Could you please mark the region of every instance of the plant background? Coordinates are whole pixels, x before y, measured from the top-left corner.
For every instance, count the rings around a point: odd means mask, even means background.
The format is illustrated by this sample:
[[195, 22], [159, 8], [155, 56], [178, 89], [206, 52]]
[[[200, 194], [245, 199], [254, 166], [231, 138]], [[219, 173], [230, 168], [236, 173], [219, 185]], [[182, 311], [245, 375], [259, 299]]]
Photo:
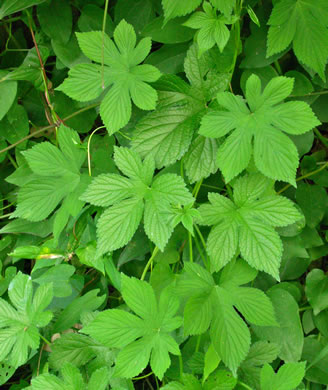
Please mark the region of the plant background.
[[327, 110], [328, 6], [324, 0], [215, 0], [207, 1], [131, 0], [4, 0], [0, 5], [0, 384], [5, 389], [164, 389], [168, 390], [259, 389], [265, 390], [326, 389], [328, 385], [328, 285], [327, 272], [328, 232]]

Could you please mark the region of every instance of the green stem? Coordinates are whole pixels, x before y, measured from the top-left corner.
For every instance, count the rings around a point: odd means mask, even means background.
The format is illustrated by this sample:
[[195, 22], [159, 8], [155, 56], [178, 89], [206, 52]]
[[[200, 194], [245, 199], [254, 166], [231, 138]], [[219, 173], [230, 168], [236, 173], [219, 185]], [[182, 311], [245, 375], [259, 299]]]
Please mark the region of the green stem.
[[45, 338], [42, 334], [39, 334], [41, 339], [47, 344], [50, 345], [53, 344]]
[[147, 272], [159, 250], [157, 246], [154, 249], [152, 254], [145, 267], [141, 276], [140, 280], [144, 280], [145, 277]]
[[152, 370], [151, 372], [142, 376], [132, 378], [133, 381], [135, 381], [139, 380], [144, 379], [152, 375], [153, 374]]
[[282, 75], [282, 70], [278, 61], [277, 59], [274, 63], [274, 64], [279, 75]]
[[206, 260], [202, 257], [205, 266], [208, 271], [209, 269], [209, 263], [207, 255], [207, 251], [206, 244], [205, 240], [199, 228], [195, 223], [194, 226], [194, 227], [200, 239], [203, 246], [205, 252]]
[[105, 126], [101, 126], [97, 128], [91, 133], [91, 134], [88, 140], [87, 147], [88, 162], [88, 166], [89, 176], [92, 176], [91, 169], [91, 155], [90, 150], [91, 140], [94, 134], [99, 130], [105, 128]]
[[328, 139], [322, 135], [320, 131], [316, 128], [314, 128], [314, 131], [318, 138], [324, 145], [324, 146], [328, 147]]
[[238, 384], [246, 389], [250, 390], [254, 390], [246, 384], [240, 381], [238, 381]]
[[328, 90], [324, 90], [326, 91], [322, 91], [314, 92], [302, 95], [289, 95], [289, 97], [298, 97], [296, 98], [311, 96], [323, 95], [328, 94]]
[[195, 352], [196, 354], [199, 350], [201, 338], [201, 335], [202, 334], [198, 335], [196, 343]]
[[7, 155], [7, 156], [9, 160], [15, 168], [16, 169], [18, 169], [18, 165], [17, 164], [10, 154]]
[[309, 309], [313, 309], [312, 308], [311, 306], [304, 306], [306, 307], [299, 308], [299, 312], [305, 311]]
[[201, 249], [196, 235], [192, 238], [194, 238], [194, 241], [198, 251], [202, 259], [204, 266], [207, 267], [207, 262], [204, 256], [202, 249]]
[[1, 214], [0, 219], [4, 219], [12, 215], [14, 213], [7, 213], [9, 214], [2, 215]]
[[192, 237], [190, 232], [188, 230], [188, 236], [189, 246], [190, 262], [193, 262], [193, 256], [192, 241]]
[[179, 365], [180, 379], [182, 379], [183, 373], [183, 361], [181, 353], [179, 356], [178, 354], [179, 361]]
[[[306, 178], [311, 177], [311, 176], [316, 174], [323, 170], [328, 166], [328, 162], [325, 162], [325, 164], [321, 166], [321, 167], [314, 171], [308, 173], [304, 175], [303, 175], [296, 179], [296, 183], [297, 182]], [[276, 193], [279, 195], [285, 191], [290, 187], [291, 187], [291, 184], [288, 184]]]
[[194, 187], [192, 194], [195, 199], [197, 198], [199, 191], [202, 185], [203, 179], [202, 177], [202, 179], [198, 181]]
[[102, 73], [101, 71], [102, 83], [102, 87], [103, 91], [105, 89], [104, 78], [104, 52], [105, 36], [105, 32], [107, 17], [109, 0], [106, 0], [105, 5], [104, 13], [103, 17], [102, 34], [102, 53], [101, 51], [102, 57], [102, 61], [101, 65]]

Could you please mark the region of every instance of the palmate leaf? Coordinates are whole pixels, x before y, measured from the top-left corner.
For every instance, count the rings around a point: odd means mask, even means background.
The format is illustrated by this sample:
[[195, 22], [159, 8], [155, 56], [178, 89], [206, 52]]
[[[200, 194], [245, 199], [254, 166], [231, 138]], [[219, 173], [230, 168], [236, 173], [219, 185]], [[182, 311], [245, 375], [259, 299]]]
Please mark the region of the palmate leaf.
[[136, 231], [144, 215], [144, 227], [147, 235], [158, 247], [162, 252], [175, 226], [172, 219], [172, 206], [177, 205], [187, 205], [193, 202], [193, 198], [187, 189], [182, 178], [174, 174], [165, 174], [153, 179], [155, 167], [155, 161], [150, 155], [142, 161], [139, 154], [134, 150], [123, 147], [115, 147], [114, 161], [117, 166], [126, 177], [116, 174], [103, 174], [95, 178], [81, 197], [81, 199], [99, 206], [108, 207], [99, 218], [97, 225], [98, 242], [97, 247], [97, 256], [120, 248], [129, 242]]
[[255, 269], [267, 272], [279, 280], [279, 269], [282, 253], [282, 243], [279, 236], [274, 227], [289, 225], [300, 219], [301, 215], [289, 199], [274, 194], [272, 190], [268, 193], [268, 189], [272, 183], [269, 179], [265, 179], [259, 174], [250, 174], [236, 180], [234, 187], [234, 202], [218, 194], [209, 193], [210, 204], [202, 204], [199, 209], [202, 218], [198, 223], [208, 225], [214, 225], [208, 237], [207, 249], [211, 259], [211, 271], [218, 271], [231, 260], [239, 248], [242, 257]]
[[[16, 183], [21, 186], [18, 192], [18, 200], [16, 209], [12, 216], [26, 219], [32, 221], [40, 221], [48, 217], [62, 200], [69, 195], [72, 195], [75, 190], [77, 194], [82, 189], [89, 179], [81, 178], [80, 169], [86, 157], [86, 153], [80, 148], [80, 138], [76, 132], [63, 125], [58, 129], [58, 141], [60, 149], [56, 147], [49, 142], [43, 142], [36, 145], [24, 152], [24, 156], [32, 172], [27, 176], [25, 181]], [[64, 221], [64, 225], [66, 225], [67, 219], [65, 216]], [[62, 226], [55, 231], [62, 230]], [[74, 210], [70, 210], [68, 214]]]
[[226, 25], [231, 21], [224, 16], [220, 15], [218, 16], [216, 12], [208, 2], [203, 3], [204, 12], [196, 12], [183, 24], [186, 26], [195, 29], [199, 29], [197, 36], [197, 41], [199, 48], [199, 55], [201, 55], [206, 51], [212, 48], [216, 44], [222, 52], [226, 45], [228, 41], [230, 36], [230, 32]]
[[[293, 51], [300, 62], [308, 66], [318, 73], [322, 79], [325, 79], [325, 68], [328, 57], [328, 3], [324, 0], [319, 0], [315, 1], [307, 0], [288, 0], [276, 2], [268, 22], [270, 26], [268, 33], [267, 50], [267, 56], [269, 57], [286, 49], [292, 42]], [[316, 42], [315, 46], [312, 42]]]
[[272, 304], [267, 296], [260, 290], [253, 288], [239, 287], [252, 280], [256, 277], [256, 271], [250, 267], [242, 260], [237, 260], [235, 264], [230, 263], [221, 274], [219, 282], [217, 285], [210, 273], [200, 266], [192, 263], [185, 263], [184, 271], [177, 281], [177, 293], [186, 300], [184, 311], [184, 329], [186, 334], [202, 334], [210, 327], [210, 337], [216, 351], [226, 365], [234, 372], [248, 353], [250, 342], [250, 333], [248, 327], [234, 309], [235, 306], [248, 322], [255, 323], [260, 326], [277, 325]]
[[[78, 42], [83, 53], [92, 60], [98, 63], [104, 62], [104, 67], [94, 64], [79, 64], [70, 69], [68, 78], [57, 88], [72, 98], [81, 101], [86, 101], [97, 98], [107, 87], [111, 87], [105, 94], [100, 106], [100, 114], [109, 134], [112, 134], [127, 124], [131, 116], [132, 102], [141, 110], [151, 110], [156, 107], [157, 91], [147, 83], [156, 81], [160, 76], [159, 70], [151, 65], [139, 65], [147, 56], [151, 49], [151, 38], [144, 38], [136, 46], [136, 35], [133, 27], [123, 19], [116, 28], [114, 32], [114, 42], [107, 35], [103, 36], [102, 32], [96, 31], [77, 33]], [[101, 48], [104, 40], [104, 49]]]
[[122, 274], [122, 295], [126, 303], [137, 315], [131, 314], [125, 311], [117, 309], [112, 309], [101, 312], [83, 331], [101, 343], [109, 347], [119, 348], [120, 350], [116, 360], [115, 375], [122, 377], [129, 378], [137, 375], [144, 370], [149, 361], [153, 371], [161, 380], [171, 361], [169, 353], [180, 355], [179, 347], [171, 334], [176, 329], [181, 326], [182, 318], [175, 316], [180, 304], [177, 298], [169, 289], [163, 290], [158, 301], [153, 289], [147, 282], [128, 277]]
[[[246, 82], [246, 95], [248, 106], [240, 96], [236, 96], [229, 92], [222, 92], [217, 95], [217, 101], [225, 110], [210, 112], [203, 117], [199, 133], [205, 136], [213, 138], [220, 138], [233, 131], [218, 150], [217, 161], [226, 181], [229, 182], [246, 168], [253, 152], [255, 164], [259, 171], [272, 179], [286, 181], [295, 186], [296, 170], [299, 162], [296, 146], [283, 132], [290, 134], [302, 134], [321, 124], [310, 108], [305, 102], [296, 102], [280, 103], [283, 99], [287, 98], [293, 89], [293, 80], [285, 77], [276, 77], [270, 80], [262, 93], [260, 78], [253, 73]], [[254, 138], [254, 147], [251, 145]]]
[[0, 297], [0, 341], [1, 345], [0, 358], [1, 361], [8, 361], [10, 365], [17, 367], [25, 363], [28, 357], [29, 348], [37, 349], [39, 345], [40, 337], [38, 328], [46, 326], [52, 318], [52, 312], [43, 310], [50, 304], [53, 297], [52, 283], [46, 283], [39, 287], [33, 295], [32, 279], [28, 276], [19, 272], [11, 282], [8, 288], [8, 293], [12, 305]]

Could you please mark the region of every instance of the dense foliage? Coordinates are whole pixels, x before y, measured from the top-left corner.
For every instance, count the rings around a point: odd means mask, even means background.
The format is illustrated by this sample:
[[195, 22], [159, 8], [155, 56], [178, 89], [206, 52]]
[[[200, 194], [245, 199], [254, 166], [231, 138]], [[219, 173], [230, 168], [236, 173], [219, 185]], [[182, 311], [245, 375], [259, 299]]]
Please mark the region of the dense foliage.
[[0, 9], [0, 386], [8, 390], [122, 390], [143, 389], [184, 390], [328, 390], [328, 194], [327, 130], [328, 116], [328, 0], [1, 0]]

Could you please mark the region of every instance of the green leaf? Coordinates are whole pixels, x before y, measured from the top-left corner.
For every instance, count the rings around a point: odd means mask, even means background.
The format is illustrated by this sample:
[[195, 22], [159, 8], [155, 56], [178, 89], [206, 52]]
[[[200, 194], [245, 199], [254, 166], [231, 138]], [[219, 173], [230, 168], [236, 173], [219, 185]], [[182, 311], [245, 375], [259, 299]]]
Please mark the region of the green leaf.
[[66, 362], [73, 364], [78, 367], [88, 363], [89, 361], [97, 355], [97, 352], [103, 349], [108, 349], [104, 347], [99, 343], [85, 335], [74, 333], [65, 333], [52, 344], [52, 351], [49, 360], [50, 366], [56, 369], [60, 369]]
[[105, 68], [94, 64], [78, 64], [70, 70], [68, 78], [57, 88], [76, 100], [85, 101], [97, 98], [107, 87], [112, 86], [105, 94], [100, 105], [100, 114], [109, 134], [112, 134], [127, 124], [131, 116], [131, 99], [138, 108], [145, 110], [151, 110], [155, 108], [157, 100], [157, 91], [147, 83], [156, 81], [160, 76], [158, 69], [150, 65], [139, 65], [147, 56], [151, 48], [151, 42], [150, 38], [145, 38], [136, 45], [136, 35], [133, 27], [123, 19], [114, 30], [114, 42], [105, 35], [104, 42], [104, 50], [101, 49], [103, 40], [101, 31], [94, 31], [76, 34], [83, 53], [95, 62], [102, 63], [102, 54], [103, 52]]
[[[16, 97], [17, 91], [17, 82], [13, 81], [0, 81], [0, 120], [2, 120], [7, 113], [14, 102]], [[6, 75], [6, 72], [2, 71], [1, 70], [0, 75], [2, 77]], [[0, 11], [1, 13], [1, 8]]]
[[54, 0], [49, 3], [39, 5], [37, 9], [37, 15], [43, 32], [52, 39], [59, 41], [65, 44], [68, 42], [72, 31], [72, 10], [68, 3], [64, 0]]
[[72, 364], [67, 362], [60, 369], [62, 379], [58, 377], [48, 373], [42, 374], [32, 379], [31, 384], [31, 390], [39, 390], [43, 389], [56, 390], [64, 389], [79, 390], [83, 389], [94, 390], [104, 390], [107, 388], [109, 380], [109, 370], [105, 367], [100, 368], [94, 371], [91, 376], [87, 388], [83, 378], [83, 377], [78, 368]]
[[212, 343], [211, 343], [205, 355], [204, 364], [203, 383], [204, 383], [210, 374], [214, 371], [215, 371], [219, 364], [221, 359], [215, 350], [215, 349]]
[[16, 12], [18, 12], [30, 7], [43, 3], [46, 0], [4, 0], [4, 1], [1, 6], [0, 11], [0, 19], [3, 19], [4, 17]]
[[114, 159], [115, 163], [122, 173], [128, 177], [132, 179], [141, 180], [144, 184], [149, 185], [151, 182], [155, 170], [154, 163], [152, 159], [147, 159], [142, 163], [140, 156], [137, 152], [131, 149], [114, 147]]
[[142, 161], [138, 153], [134, 150], [122, 147], [115, 148], [114, 163], [129, 178], [114, 174], [104, 174], [95, 178], [81, 198], [99, 206], [110, 206], [101, 216], [97, 224], [98, 243], [97, 256], [124, 246], [132, 238], [140, 223], [145, 209], [144, 223], [146, 235], [163, 251], [166, 244], [175, 227], [173, 219], [175, 213], [171, 206], [187, 205], [192, 203], [194, 199], [186, 188], [183, 179], [174, 174], [165, 174], [153, 180], [153, 176], [155, 168], [153, 159], [151, 155]]
[[183, 16], [191, 12], [197, 8], [201, 3], [201, 0], [191, 0], [187, 3], [177, 2], [173, 2], [169, 0], [162, 0], [162, 4], [163, 6], [165, 19], [164, 23], [167, 23], [167, 21], [174, 18], [178, 16]]
[[136, 198], [132, 198], [130, 199], [126, 199], [112, 206], [106, 210], [104, 212], [99, 219], [97, 225], [97, 234], [98, 238], [97, 247], [97, 256], [100, 256], [107, 252], [112, 251], [121, 247], [128, 243], [137, 229], [141, 221], [144, 208], [143, 201]]
[[306, 223], [309, 227], [314, 228], [320, 223], [324, 216], [327, 206], [328, 202], [328, 198], [326, 190], [322, 187], [318, 185], [310, 185], [306, 183], [300, 183], [296, 191], [296, 197], [297, 201], [303, 212], [306, 219]]
[[242, 312], [246, 320], [256, 325], [265, 326], [271, 326], [277, 324], [272, 304], [270, 300], [261, 290], [250, 288], [242, 287], [244, 288], [237, 288], [231, 291], [237, 309]]
[[0, 324], [0, 338], [2, 345], [0, 356], [1, 361], [6, 359], [12, 366], [17, 367], [23, 364], [27, 361], [30, 348], [38, 349], [40, 337], [38, 328], [46, 326], [52, 318], [52, 313], [43, 311], [50, 303], [53, 297], [52, 284], [46, 284], [38, 288], [33, 295], [32, 281], [29, 276], [19, 272], [11, 282], [8, 288], [9, 297], [13, 306], [0, 297], [0, 311], [1, 315]]
[[40, 274], [37, 270], [33, 270], [32, 274], [33, 282], [38, 283], [36, 284], [42, 285], [50, 283], [53, 283], [53, 295], [57, 297], [65, 297], [69, 296], [72, 292], [72, 288], [69, 282], [70, 278], [74, 273], [75, 269], [72, 265], [64, 264], [59, 264], [55, 266], [45, 268], [45, 271]]
[[262, 340], [267, 340], [280, 346], [279, 357], [286, 362], [296, 362], [300, 360], [303, 348], [304, 336], [299, 314], [299, 308], [295, 300], [289, 293], [278, 286], [277, 288], [273, 288], [268, 291], [268, 295], [272, 301], [276, 315], [276, 317], [280, 327], [264, 327], [252, 326], [257, 336]]
[[278, 234], [273, 228], [277, 226], [285, 226], [293, 223], [302, 218], [301, 214], [297, 210], [291, 201], [281, 196], [273, 195], [268, 190], [272, 185], [271, 181], [256, 173], [246, 175], [235, 180], [233, 193], [235, 202], [219, 194], [208, 193], [210, 204], [202, 204], [199, 209], [201, 217], [199, 224], [214, 225], [208, 237], [207, 244], [207, 250], [210, 256], [212, 271], [218, 271], [231, 260], [239, 247], [243, 258], [255, 269], [267, 272], [279, 280], [279, 268], [282, 255], [282, 243]]
[[211, 341], [219, 357], [232, 371], [236, 371], [248, 352], [250, 344], [250, 334], [247, 326], [234, 307], [249, 321], [253, 323], [260, 323], [265, 326], [277, 324], [271, 302], [262, 291], [252, 288], [238, 287], [241, 285], [247, 283], [256, 277], [256, 273], [243, 260], [237, 260], [237, 262], [224, 268], [218, 284], [215, 283], [210, 273], [199, 265], [192, 263], [185, 263], [184, 271], [178, 279], [176, 292], [186, 300], [184, 311], [184, 329], [186, 334], [202, 334], [210, 327]]
[[[28, 135], [29, 131], [29, 126], [28, 117], [26, 112], [23, 106], [17, 104], [13, 104], [8, 112], [6, 116], [0, 123], [0, 131], [3, 137], [11, 144], [15, 143], [19, 141], [23, 138]], [[0, 86], [1, 89], [1, 83]]]
[[267, 364], [262, 368], [261, 373], [261, 388], [271, 390], [292, 390], [296, 388], [301, 382], [305, 374], [305, 370], [306, 362], [302, 363], [287, 363], [281, 366], [276, 375], [272, 368]]
[[62, 176], [66, 173], [72, 173], [72, 167], [71, 163], [67, 160], [61, 151], [49, 142], [44, 142], [39, 144], [38, 144], [23, 153], [32, 171], [36, 174], [42, 176]]
[[278, 235], [272, 227], [266, 225], [261, 222], [257, 222], [256, 218], [254, 220], [250, 219], [241, 224], [239, 243], [241, 255], [250, 265], [256, 269], [269, 273], [279, 281], [279, 268], [282, 255], [282, 243]]
[[186, 105], [174, 105], [157, 109], [156, 111], [147, 115], [139, 121], [136, 127], [132, 143], [134, 149], [143, 157], [150, 155], [155, 159], [157, 169], [161, 168], [177, 161], [186, 153], [190, 145], [194, 133], [198, 126], [199, 120], [199, 111], [201, 107], [197, 105], [197, 110], [190, 104]]
[[101, 174], [95, 178], [84, 193], [80, 198], [80, 199], [88, 202], [97, 206], [107, 207], [117, 203], [133, 195], [134, 186], [132, 182], [127, 178], [116, 174]]
[[18, 193], [18, 203], [15, 211], [12, 215], [12, 217], [17, 217], [27, 219], [31, 221], [40, 221], [48, 217], [51, 212], [55, 209], [58, 204], [66, 195], [74, 190], [78, 184], [79, 180], [79, 175], [71, 174], [60, 177], [48, 177], [44, 176], [39, 178], [33, 179], [20, 189]]
[[235, 6], [235, 0], [210, 0], [211, 4], [221, 12], [227, 16], [227, 17], [231, 15], [232, 11]]
[[246, 357], [250, 346], [250, 333], [245, 323], [233, 308], [231, 302], [228, 292], [218, 287], [215, 292], [215, 301], [217, 305], [217, 310], [213, 320], [210, 332], [212, 342], [219, 355], [227, 366], [235, 373], [242, 360]]
[[192, 143], [186, 155], [185, 154], [184, 164], [188, 178], [191, 183], [198, 181], [203, 178], [206, 178], [217, 171], [216, 158], [218, 148], [219, 144], [217, 140], [210, 139], [200, 136], [198, 136]]
[[231, 260], [236, 253], [238, 246], [238, 240], [239, 236], [238, 231], [238, 224], [235, 222], [226, 220], [213, 228], [210, 233], [208, 237], [207, 244], [207, 249], [210, 256], [211, 264], [211, 271], [217, 271], [221, 269]]
[[123, 274], [122, 285], [122, 294], [128, 306], [142, 317], [137, 316], [118, 309], [112, 309], [101, 312], [92, 323], [82, 330], [108, 347], [121, 348], [116, 360], [115, 376], [128, 378], [138, 375], [147, 365], [150, 358], [150, 365], [155, 375], [162, 379], [165, 372], [170, 364], [169, 352], [178, 356], [180, 353], [178, 345], [170, 333], [181, 325], [181, 319], [175, 315], [179, 307], [179, 303], [176, 297], [168, 290], [164, 290], [161, 294], [159, 301], [156, 301], [153, 289], [147, 282], [128, 277]]
[[142, 36], [146, 37], [150, 37], [153, 41], [171, 45], [180, 43], [189, 42], [193, 38], [194, 34], [193, 30], [189, 29], [189, 28], [182, 25], [182, 22], [186, 19], [183, 17], [177, 18], [173, 20], [169, 20], [168, 22], [164, 22], [164, 16], [159, 16], [148, 23], [141, 31]]
[[[327, 27], [328, 15], [328, 7], [326, 2], [321, 0], [315, 3], [304, 0], [290, 0], [283, 2], [277, 2], [274, 7], [268, 22], [270, 26], [268, 34], [268, 46], [267, 57], [286, 49], [292, 43], [294, 53], [300, 62], [308, 66], [318, 73], [323, 80], [326, 78], [324, 73], [328, 55], [328, 31]], [[313, 46], [313, 42], [318, 42], [318, 45]]]
[[199, 55], [200, 55], [212, 48], [216, 44], [221, 52], [222, 52], [228, 42], [230, 36], [230, 32], [225, 23], [229, 23], [229, 20], [221, 15], [217, 16], [215, 11], [214, 11], [209, 3], [204, 3], [203, 9], [204, 7], [205, 12], [196, 12], [183, 24], [186, 26], [195, 29], [199, 29], [197, 36], [197, 41], [199, 49]]
[[[63, 92], [71, 98], [80, 101], [88, 101], [97, 98], [103, 91], [102, 85], [102, 81], [101, 66], [94, 64], [78, 64], [71, 68], [68, 73], [68, 78], [59, 86], [55, 89]], [[109, 82], [108, 77], [108, 73], [105, 67], [104, 74], [104, 85], [108, 86]]]
[[319, 269], [314, 269], [307, 275], [306, 282], [306, 295], [311, 306], [312, 306], [314, 315], [318, 315], [322, 311], [328, 308], [328, 279], [325, 275], [323, 271]]
[[59, 333], [68, 329], [76, 323], [80, 322], [80, 318], [83, 312], [94, 311], [102, 305], [105, 300], [105, 294], [98, 297], [99, 289], [95, 289], [88, 292], [82, 296], [76, 298], [63, 310], [57, 318], [54, 327], [54, 332]]
[[145, 205], [144, 224], [145, 232], [151, 241], [153, 241], [160, 250], [163, 251], [174, 229], [174, 225], [170, 217], [172, 212], [170, 206], [166, 203], [162, 204], [160, 197], [154, 196], [152, 192], [147, 199]]
[[[255, 164], [261, 173], [273, 179], [286, 181], [296, 186], [295, 182], [296, 170], [299, 162], [297, 150], [293, 142], [283, 132], [295, 134], [303, 134], [320, 123], [317, 119], [308, 105], [303, 102], [280, 103], [283, 99], [287, 98], [293, 89], [293, 80], [285, 77], [273, 77], [261, 93], [261, 80], [253, 73], [246, 82], [246, 96], [249, 109], [242, 98], [229, 92], [222, 92], [217, 95], [217, 101], [223, 109], [206, 114], [202, 120], [199, 134], [210, 137], [220, 138], [232, 131], [223, 144], [219, 147], [217, 161], [226, 181], [230, 181], [247, 167], [253, 150]], [[292, 121], [294, 117], [301, 118], [299, 122]]]

